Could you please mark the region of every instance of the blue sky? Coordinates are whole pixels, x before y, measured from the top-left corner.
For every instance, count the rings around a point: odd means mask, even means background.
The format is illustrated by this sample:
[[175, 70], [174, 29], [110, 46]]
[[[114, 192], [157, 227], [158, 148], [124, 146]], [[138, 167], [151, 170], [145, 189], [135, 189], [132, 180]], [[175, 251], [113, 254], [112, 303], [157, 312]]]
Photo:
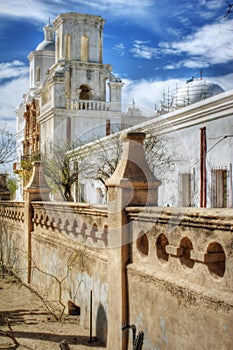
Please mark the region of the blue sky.
[[125, 85], [123, 89], [123, 101], [126, 107], [134, 98], [137, 105], [143, 109], [153, 110], [155, 103], [158, 105], [164, 91], [183, 85], [187, 79], [193, 76], [198, 77], [202, 68], [204, 77], [210, 81], [219, 83], [225, 90], [233, 89], [233, 44], [232, 40], [233, 22], [233, 15], [224, 17], [227, 10], [227, 3], [221, 0], [130, 0], [22, 0], [0, 0], [0, 121], [6, 121], [11, 127], [15, 128], [15, 116], [14, 111], [22, 96], [28, 89], [28, 63], [27, 56], [43, 39], [43, 26], [47, 24], [49, 18], [53, 21], [59, 13], [68, 12], [77, 12], [93, 14], [102, 16], [106, 21], [104, 29], [104, 45], [103, 62], [112, 64], [114, 73], [123, 79]]

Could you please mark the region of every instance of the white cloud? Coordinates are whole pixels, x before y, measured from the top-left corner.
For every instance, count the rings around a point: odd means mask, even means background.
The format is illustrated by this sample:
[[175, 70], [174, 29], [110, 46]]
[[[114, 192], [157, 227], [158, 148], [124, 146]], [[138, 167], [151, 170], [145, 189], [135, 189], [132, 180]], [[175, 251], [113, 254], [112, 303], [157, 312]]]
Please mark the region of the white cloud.
[[157, 56], [158, 52], [158, 49], [156, 48], [151, 47], [147, 45], [148, 41], [145, 41], [135, 40], [133, 44], [133, 49], [132, 47], [129, 51], [134, 54], [132, 55], [137, 58], [151, 59]]
[[4, 62], [0, 63], [0, 81], [3, 81], [0, 87], [0, 122], [6, 122], [13, 131], [15, 131], [16, 122], [15, 111], [17, 105], [20, 101], [22, 97], [23, 93], [27, 91], [29, 87], [28, 68], [23, 62], [16, 60], [12, 62]]
[[24, 93], [28, 90], [29, 86], [29, 81], [28, 76], [22, 75], [0, 86], [0, 122], [7, 123], [12, 132], [16, 132], [16, 118], [15, 111], [17, 106], [20, 102]]
[[10, 62], [4, 62], [0, 63], [0, 81], [4, 79], [9, 79], [21, 76], [21, 77], [27, 75], [28, 73], [28, 68], [23, 62], [15, 60], [16, 61]]
[[209, 1], [203, 0], [199, 0], [199, 3], [196, 4], [196, 10], [197, 8], [196, 14], [203, 18], [208, 19], [210, 19], [216, 16], [216, 12], [223, 7], [223, 5], [221, 1], [217, 0], [207, 0]]
[[140, 0], [100, 0], [96, 1], [90, 0], [88, 2], [85, 0], [80, 0], [78, 1], [70, 1], [77, 6], [79, 5], [83, 7], [83, 6], [87, 8], [98, 10], [98, 12], [104, 12], [108, 13], [112, 16], [121, 16], [125, 18], [132, 17], [137, 20], [137, 17], [143, 17], [150, 7], [154, 5], [154, 0], [144, 0], [143, 2]]
[[[183, 86], [186, 82], [182, 79], [170, 79], [163, 81], [151, 80], [153, 81], [145, 80], [141, 80], [135, 81], [127, 79], [123, 79], [124, 84], [123, 93], [122, 97], [124, 110], [126, 110], [128, 105], [132, 103], [132, 100], [134, 100], [137, 107], [141, 109], [146, 116], [152, 115], [155, 109], [155, 103], [158, 110], [161, 101], [163, 101], [163, 96], [164, 94], [168, 95], [168, 90], [170, 94], [175, 93], [177, 87]], [[233, 89], [233, 73], [218, 77], [207, 78], [207, 82], [211, 82], [216, 83], [223, 87], [225, 91]]]
[[137, 107], [147, 116], [153, 115], [155, 108], [158, 109], [160, 102], [163, 98], [163, 93], [169, 89], [167, 88], [175, 88], [177, 84], [182, 85], [184, 81], [177, 79], [172, 79], [164, 81], [155, 81], [157, 80], [152, 81], [143, 79], [142, 80], [134, 81], [126, 79], [123, 79], [124, 85], [122, 98], [123, 100], [123, 105], [126, 109], [128, 105], [132, 103], [132, 100], [134, 100]]
[[123, 43], [119, 43], [117, 44], [112, 48], [117, 51], [120, 56], [124, 56], [125, 52], [125, 47]]
[[[210, 65], [227, 63], [233, 60], [233, 47], [232, 40], [233, 20], [228, 20], [220, 25], [216, 23], [211, 25], [205, 25], [194, 33], [187, 36], [185, 38], [178, 41], [168, 42], [160, 42], [157, 47], [150, 47], [148, 41], [144, 41], [134, 40], [133, 47], [129, 51], [137, 58], [152, 59], [167, 56], [183, 56], [179, 62], [169, 64], [164, 68], [169, 70], [173, 66], [177, 68], [184, 67], [188, 68], [209, 67]], [[188, 57], [185, 60], [184, 57]]]
[[0, 14], [4, 16], [11, 17], [28, 18], [26, 19], [42, 20], [47, 19], [49, 15], [49, 13], [46, 6], [43, 6], [43, 2], [39, 1], [29, 0], [20, 0], [22, 1], [14, 0], [8, 0], [1, 4], [0, 10]]
[[231, 73], [229, 74], [215, 78], [213, 77], [208, 78], [208, 80], [214, 83], [216, 83], [216, 82], [221, 86], [222, 86], [225, 91], [227, 91], [233, 89], [233, 73]]
[[135, 18], [135, 15], [140, 17], [144, 15], [150, 7], [154, 4], [154, 0], [144, 0], [142, 3], [141, 0], [128, 0], [127, 3], [123, 0], [100, 0], [96, 1], [92, 0], [87, 1], [85, 0], [72, 0], [68, 1], [64, 0], [51, 0], [50, 2], [41, 0], [33, 1], [35, 0], [9, 0], [1, 4], [0, 11], [0, 15], [11, 17], [17, 17], [26, 18], [31, 20], [46, 21], [50, 15], [54, 19], [59, 13], [66, 12], [77, 11], [75, 12], [89, 13], [94, 11], [103, 14], [104, 12], [108, 13], [112, 16], [122, 16], [125, 18], [128, 16]]
[[184, 39], [179, 41], [171, 42], [173, 43], [161, 42], [159, 45], [161, 55], [162, 54], [168, 54], [179, 55], [184, 54], [188, 56], [188, 59], [186, 61], [182, 60], [182, 65], [191, 68], [196, 67], [199, 60], [199, 68], [200, 66], [200, 58], [204, 67], [214, 64], [226, 63], [232, 60], [233, 55], [230, 49], [232, 49], [232, 36], [233, 20], [229, 20], [224, 23], [220, 25], [218, 24], [207, 25], [201, 28], [193, 34], [189, 35]]

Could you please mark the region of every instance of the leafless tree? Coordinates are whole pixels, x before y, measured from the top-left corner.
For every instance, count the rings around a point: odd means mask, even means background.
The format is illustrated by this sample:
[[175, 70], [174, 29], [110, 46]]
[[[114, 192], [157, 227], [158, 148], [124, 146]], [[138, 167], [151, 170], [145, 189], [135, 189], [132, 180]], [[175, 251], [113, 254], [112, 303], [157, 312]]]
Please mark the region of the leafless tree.
[[[120, 139], [120, 135], [118, 134], [113, 135], [109, 141], [110, 142], [102, 142], [99, 146], [97, 151], [93, 152], [92, 161], [91, 171], [87, 175], [87, 177], [98, 180], [105, 185], [106, 180], [111, 177], [115, 170], [121, 157], [122, 149], [122, 144]], [[174, 164], [174, 159], [173, 155], [169, 152], [166, 146], [165, 138], [151, 134], [147, 134], [147, 138], [145, 139], [144, 146], [146, 158], [151, 169], [155, 176], [159, 176], [163, 173], [172, 168]]]
[[[70, 142], [60, 141], [56, 141], [51, 148], [51, 153], [45, 152], [41, 154], [42, 161], [44, 162], [45, 174], [49, 180], [49, 185], [58, 190], [63, 200], [69, 201], [70, 202], [74, 201], [72, 194], [72, 187], [75, 182], [77, 182], [81, 174], [86, 170], [88, 166], [82, 156], [78, 157], [78, 146], [81, 147], [81, 143], [78, 141]], [[71, 158], [75, 156], [77, 159], [77, 161], [71, 163]]]
[[6, 164], [12, 162], [15, 158], [15, 139], [13, 133], [10, 132], [6, 124], [2, 124], [1, 126], [0, 124], [0, 165], [2, 164]]
[[227, 17], [233, 13], [233, 3], [229, 3], [228, 1], [225, 1], [227, 5], [227, 10], [224, 16], [225, 17]]
[[[66, 288], [64, 285], [66, 283], [69, 276], [73, 268], [78, 266], [80, 272], [83, 272], [84, 268], [84, 260], [85, 248], [77, 250], [73, 249], [67, 260], [63, 264], [63, 271], [60, 276], [58, 272], [51, 273], [39, 267], [39, 264], [36, 263], [34, 259], [32, 259], [33, 266], [33, 270], [37, 270], [40, 273], [47, 276], [50, 280], [52, 282], [56, 285], [57, 296], [55, 299], [51, 299], [50, 292], [51, 289], [47, 288], [43, 291], [41, 288], [39, 292], [33, 290], [36, 295], [41, 299], [46, 309], [57, 321], [61, 321], [63, 318], [65, 310], [65, 302], [63, 299], [63, 293]], [[83, 282], [82, 278], [78, 283], [75, 295], [78, 291], [79, 287]]]

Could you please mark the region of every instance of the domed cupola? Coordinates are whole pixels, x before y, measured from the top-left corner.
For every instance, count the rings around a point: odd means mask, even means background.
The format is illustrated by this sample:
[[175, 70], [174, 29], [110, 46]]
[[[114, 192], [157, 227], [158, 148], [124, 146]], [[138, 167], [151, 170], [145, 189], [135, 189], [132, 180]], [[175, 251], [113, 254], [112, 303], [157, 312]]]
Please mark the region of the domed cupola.
[[43, 28], [44, 32], [44, 40], [36, 47], [36, 51], [42, 50], [55, 51], [55, 40], [54, 35], [55, 37], [55, 32], [53, 26], [49, 24]]
[[173, 95], [172, 100], [171, 107], [176, 109], [177, 108], [183, 107], [216, 95], [225, 91], [223, 89], [220, 85], [206, 81], [206, 79], [199, 78], [195, 79], [194, 77], [186, 81], [186, 84], [182, 87], [177, 89], [176, 93]]
[[30, 63], [30, 89], [34, 89], [41, 85], [46, 78], [46, 74], [49, 68], [54, 64], [55, 60], [55, 32], [54, 28], [50, 23], [43, 28], [44, 32], [44, 39], [36, 48], [36, 50], [32, 51], [28, 56]]

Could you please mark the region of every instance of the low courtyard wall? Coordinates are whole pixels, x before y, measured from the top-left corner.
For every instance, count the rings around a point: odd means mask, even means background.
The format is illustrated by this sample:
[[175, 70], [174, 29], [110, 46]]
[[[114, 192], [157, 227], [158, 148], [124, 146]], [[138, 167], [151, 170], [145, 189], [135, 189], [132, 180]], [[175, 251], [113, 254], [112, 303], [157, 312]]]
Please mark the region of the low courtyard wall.
[[[141, 347], [134, 342], [135, 349], [152, 350], [211, 349], [231, 350], [233, 342], [233, 209], [166, 208], [157, 207], [157, 188], [160, 182], [152, 176], [146, 167], [145, 158], [140, 161], [142, 146], [142, 136], [138, 134], [127, 137], [122, 159], [112, 178], [107, 182], [109, 201], [108, 207], [87, 205], [80, 203], [50, 202], [48, 196], [49, 190], [44, 180], [42, 163], [37, 162], [34, 166], [34, 174], [29, 184], [25, 189], [25, 202], [0, 201], [0, 243], [2, 264], [9, 267], [27, 284], [39, 293], [46, 307], [58, 318], [64, 313], [80, 314], [81, 323], [86, 329], [90, 327], [90, 314], [92, 302], [93, 334], [104, 341], [108, 350], [120, 349], [124, 350], [133, 348], [132, 335], [136, 335], [137, 341], [144, 339]], [[137, 155], [137, 161], [132, 161], [132, 155]]]
[[192, 350], [201, 349], [231, 349], [233, 342], [232, 328], [233, 320], [233, 210], [211, 210], [191, 208], [151, 208], [147, 210], [140, 208], [127, 208], [127, 213], [132, 226], [133, 237], [131, 261], [127, 268], [128, 276], [129, 312], [130, 323], [144, 332], [144, 344], [143, 349], [188, 349]]

